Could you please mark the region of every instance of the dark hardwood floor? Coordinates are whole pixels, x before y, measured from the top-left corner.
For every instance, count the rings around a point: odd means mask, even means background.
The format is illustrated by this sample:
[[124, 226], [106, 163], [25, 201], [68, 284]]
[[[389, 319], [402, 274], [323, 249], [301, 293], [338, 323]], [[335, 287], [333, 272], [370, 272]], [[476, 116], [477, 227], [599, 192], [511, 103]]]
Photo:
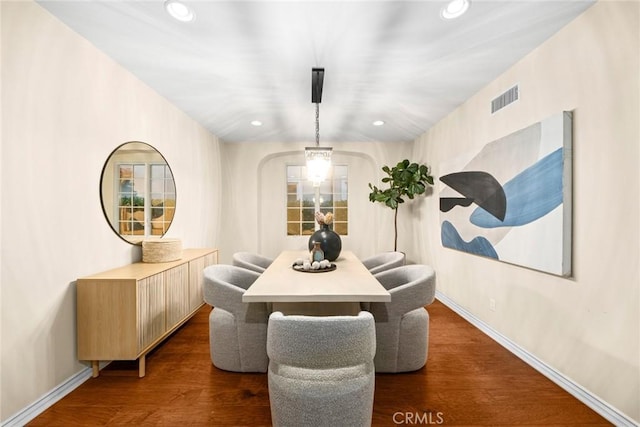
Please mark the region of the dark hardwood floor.
[[[404, 374], [380, 374], [376, 376], [373, 426], [418, 425], [476, 426], [605, 426], [611, 424], [482, 333], [437, 300], [428, 309], [431, 316], [428, 366], [418, 371]], [[102, 370], [100, 376], [89, 380], [27, 425], [35, 426], [270, 426], [270, 412], [266, 374], [238, 374], [219, 370], [211, 364], [208, 343], [208, 316], [210, 308], [205, 306], [167, 341], [147, 356], [146, 378], [137, 378], [137, 364], [133, 362], [115, 362]]]

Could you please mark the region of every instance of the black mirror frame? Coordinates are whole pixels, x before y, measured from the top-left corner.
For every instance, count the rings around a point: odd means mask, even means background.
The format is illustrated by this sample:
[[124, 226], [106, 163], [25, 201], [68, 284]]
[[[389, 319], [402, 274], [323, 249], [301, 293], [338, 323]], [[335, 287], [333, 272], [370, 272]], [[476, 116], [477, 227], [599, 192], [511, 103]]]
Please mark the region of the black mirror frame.
[[[158, 154], [163, 160], [171, 172], [171, 175], [174, 182], [174, 188], [176, 188], [176, 205], [175, 209], [177, 209], [177, 187], [175, 181], [175, 176], [171, 167], [162, 153], [153, 146], [147, 143], [140, 141], [128, 141], [117, 146], [109, 155], [103, 165], [101, 172], [99, 184], [100, 201], [103, 214], [107, 222], [116, 235], [129, 244], [141, 246], [143, 238], [138, 241], [131, 241], [121, 234], [119, 232], [109, 217], [105, 204], [103, 192], [103, 181], [107, 167], [113, 155], [126, 145], [134, 143], [137, 144], [142, 144], [147, 146]], [[164, 236], [166, 234], [173, 223], [173, 217], [164, 233], [160, 237]]]

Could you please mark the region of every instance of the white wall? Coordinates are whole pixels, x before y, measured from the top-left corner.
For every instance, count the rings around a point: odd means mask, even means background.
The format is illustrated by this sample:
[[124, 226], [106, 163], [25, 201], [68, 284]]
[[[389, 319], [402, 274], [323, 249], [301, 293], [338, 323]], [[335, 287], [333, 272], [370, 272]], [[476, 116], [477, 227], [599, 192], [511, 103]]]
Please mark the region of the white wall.
[[[304, 144], [264, 143], [222, 143], [223, 181], [228, 185], [225, 189], [220, 262], [230, 264], [232, 255], [235, 251], [255, 251], [274, 258], [283, 249], [306, 249], [308, 237], [286, 236], [286, 164], [304, 164]], [[378, 185], [384, 175], [380, 168], [385, 164], [394, 165], [409, 155], [412, 144], [354, 143], [321, 143], [322, 146], [332, 146], [334, 151], [332, 163], [348, 165], [349, 236], [341, 236], [343, 250], [352, 250], [357, 256], [365, 257], [381, 251], [393, 250], [393, 221], [392, 210], [378, 203], [374, 204], [368, 201], [369, 181]], [[412, 239], [410, 232], [410, 209], [404, 209], [400, 212], [399, 243], [399, 251], [404, 249]]]
[[[443, 248], [439, 240], [438, 196], [427, 199], [419, 224], [426, 238], [417, 242], [420, 258], [436, 267], [439, 290], [500, 332], [572, 380], [635, 420], [640, 422], [639, 286], [640, 189], [639, 166], [640, 70], [640, 2], [605, 1], [596, 4], [540, 47], [470, 99], [416, 141], [414, 156], [431, 159], [436, 177], [440, 164], [563, 110], [574, 110], [573, 169], [573, 278], [566, 279]], [[520, 84], [520, 100], [491, 116], [489, 112], [490, 100], [515, 84]], [[496, 300], [496, 312], [489, 310], [489, 298]]]
[[216, 138], [36, 4], [28, 1], [9, 2], [1, 3], [2, 73], [1, 239], [1, 389], [1, 417], [4, 421], [87, 366], [77, 360], [75, 336], [75, 279], [141, 259], [139, 248], [127, 244], [114, 234], [103, 216], [99, 194], [101, 169], [111, 151], [123, 142], [137, 140], [152, 144], [164, 155], [174, 172], [177, 189], [177, 206], [175, 218], [168, 235], [182, 238], [184, 247], [213, 247], [217, 246], [221, 194], [219, 144]]

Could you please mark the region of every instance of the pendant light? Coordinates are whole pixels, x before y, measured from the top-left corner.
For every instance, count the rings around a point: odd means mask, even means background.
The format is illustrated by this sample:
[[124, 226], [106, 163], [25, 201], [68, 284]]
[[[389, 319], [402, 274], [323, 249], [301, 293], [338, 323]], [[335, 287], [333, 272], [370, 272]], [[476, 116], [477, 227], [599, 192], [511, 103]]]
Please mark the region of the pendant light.
[[332, 147], [319, 147], [319, 104], [321, 103], [324, 74], [324, 68], [312, 68], [312, 103], [315, 103], [315, 147], [305, 147], [305, 155], [308, 180], [312, 181], [314, 186], [318, 187], [326, 178], [331, 167], [331, 161]]

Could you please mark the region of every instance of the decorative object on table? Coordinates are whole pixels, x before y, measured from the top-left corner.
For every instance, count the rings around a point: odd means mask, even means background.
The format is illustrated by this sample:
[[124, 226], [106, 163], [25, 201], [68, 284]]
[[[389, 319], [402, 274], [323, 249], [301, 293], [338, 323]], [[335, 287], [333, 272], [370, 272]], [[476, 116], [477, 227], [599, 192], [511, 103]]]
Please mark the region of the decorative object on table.
[[383, 190], [369, 183], [369, 187], [372, 191], [369, 195], [370, 202], [379, 202], [384, 204], [395, 211], [394, 216], [394, 229], [395, 233], [394, 244], [394, 251], [397, 251], [397, 238], [398, 234], [397, 227], [398, 208], [399, 204], [404, 203], [404, 195], [413, 200], [416, 195], [425, 194], [428, 185], [433, 185], [434, 181], [433, 177], [430, 173], [430, 168], [425, 165], [411, 162], [405, 159], [392, 168], [385, 165], [381, 169], [389, 176], [382, 178], [382, 182], [388, 184], [388, 188]]
[[321, 212], [316, 212], [315, 217], [321, 228], [313, 233], [309, 238], [308, 247], [310, 252], [314, 246], [314, 242], [319, 242], [321, 248], [324, 253], [324, 258], [330, 261], [336, 260], [340, 254], [342, 246], [340, 236], [332, 230], [329, 227], [333, 221], [333, 214], [329, 212], [325, 214]]
[[324, 253], [320, 246], [320, 242], [318, 241], [314, 241], [313, 243], [313, 247], [310, 252], [310, 259], [311, 263], [324, 261], [323, 260], [325, 259]]
[[444, 184], [440, 193], [441, 243], [446, 247], [566, 277], [571, 275], [572, 213], [572, 175], [571, 170], [572, 148], [572, 113], [566, 110], [487, 144], [474, 154], [464, 156], [464, 160], [443, 162], [439, 171], [446, 171], [439, 179]]
[[322, 259], [321, 261], [313, 261], [306, 259], [298, 258], [291, 267], [297, 271], [313, 273], [326, 272], [335, 270], [337, 268], [335, 264], [326, 259]]
[[182, 244], [180, 239], [153, 239], [151, 240], [143, 240], [142, 245], [142, 261], [149, 263], [156, 263], [173, 261], [181, 259], [182, 255]]

